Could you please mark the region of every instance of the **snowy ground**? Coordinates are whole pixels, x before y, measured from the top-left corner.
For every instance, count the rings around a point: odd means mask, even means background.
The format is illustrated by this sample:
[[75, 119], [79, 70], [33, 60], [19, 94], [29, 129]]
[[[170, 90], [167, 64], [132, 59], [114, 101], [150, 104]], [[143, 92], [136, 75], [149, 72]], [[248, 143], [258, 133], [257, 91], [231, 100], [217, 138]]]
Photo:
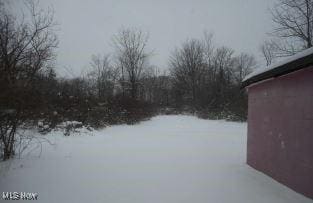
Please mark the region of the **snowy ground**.
[[130, 203], [210, 203], [234, 203], [252, 202], [257, 203], [312, 203], [313, 201], [301, 195], [296, 193], [266, 176], [252, 169], [245, 164], [246, 144], [246, 124], [220, 121], [211, 121], [198, 119], [190, 116], [158, 116], [149, 121], [133, 126], [116, 126], [93, 132], [94, 136], [81, 135], [65, 137], [58, 133], [52, 133], [46, 137], [56, 145], [45, 144], [40, 157], [38, 157], [38, 150], [22, 158], [0, 163], [0, 191], [14, 191], [37, 192], [39, 196], [39, 202], [83, 202]]

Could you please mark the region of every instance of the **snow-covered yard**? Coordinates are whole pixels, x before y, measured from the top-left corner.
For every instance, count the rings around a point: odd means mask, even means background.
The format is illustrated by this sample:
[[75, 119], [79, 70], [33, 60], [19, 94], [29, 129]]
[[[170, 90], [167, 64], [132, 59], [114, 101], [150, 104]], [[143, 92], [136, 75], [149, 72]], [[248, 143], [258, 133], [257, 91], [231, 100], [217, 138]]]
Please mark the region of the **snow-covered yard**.
[[251, 168], [245, 164], [246, 150], [246, 124], [221, 121], [202, 120], [191, 116], [158, 116], [149, 121], [132, 126], [113, 126], [100, 131], [93, 131], [94, 136], [80, 135], [66, 137], [56, 131], [45, 136], [55, 145], [44, 144], [40, 158], [38, 155], [38, 149], [22, 158], [0, 163], [1, 168], [0, 191], [35, 192], [39, 194], [39, 202], [78, 202], [137, 203], [209, 203], [226, 203], [230, 202], [241, 203], [245, 202], [262, 203], [312, 203], [313, 201], [293, 191]]

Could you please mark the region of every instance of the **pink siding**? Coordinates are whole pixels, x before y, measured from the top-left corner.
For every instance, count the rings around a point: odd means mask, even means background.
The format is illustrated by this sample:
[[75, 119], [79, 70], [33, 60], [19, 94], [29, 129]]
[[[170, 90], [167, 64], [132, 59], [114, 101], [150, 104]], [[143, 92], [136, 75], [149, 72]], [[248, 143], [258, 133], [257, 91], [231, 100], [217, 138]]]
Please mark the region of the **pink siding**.
[[296, 191], [313, 199], [313, 66], [290, 74], [258, 83], [248, 87], [249, 99], [248, 124], [247, 163], [254, 168], [263, 172]]

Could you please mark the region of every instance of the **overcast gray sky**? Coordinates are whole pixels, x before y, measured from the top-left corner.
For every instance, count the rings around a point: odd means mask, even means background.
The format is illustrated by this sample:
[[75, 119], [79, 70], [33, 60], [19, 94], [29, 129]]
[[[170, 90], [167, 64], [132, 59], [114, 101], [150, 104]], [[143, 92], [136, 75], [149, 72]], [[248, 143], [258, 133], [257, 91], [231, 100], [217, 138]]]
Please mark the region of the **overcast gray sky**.
[[154, 50], [154, 54], [151, 59], [151, 63], [156, 65], [163, 69], [167, 68], [169, 55], [174, 48], [179, 45], [185, 40], [189, 38], [202, 38], [204, 30], [214, 33], [214, 41], [219, 45], [224, 45], [234, 49], [237, 53], [244, 52], [254, 54], [259, 57], [258, 47], [266, 37], [266, 33], [270, 31], [272, 25], [269, 10], [274, 0], [87, 0], [44, 0], [40, 1], [42, 7], [53, 6], [55, 13], [56, 20], [60, 24], [58, 33], [60, 41], [58, 52], [57, 64], [60, 73], [70, 74], [63, 70], [63, 66], [68, 68], [72, 75], [78, 76], [84, 68], [88, 68], [91, 54], [103, 54], [112, 52], [111, 38], [122, 27], [135, 27], [150, 33], [149, 44], [150, 50]]

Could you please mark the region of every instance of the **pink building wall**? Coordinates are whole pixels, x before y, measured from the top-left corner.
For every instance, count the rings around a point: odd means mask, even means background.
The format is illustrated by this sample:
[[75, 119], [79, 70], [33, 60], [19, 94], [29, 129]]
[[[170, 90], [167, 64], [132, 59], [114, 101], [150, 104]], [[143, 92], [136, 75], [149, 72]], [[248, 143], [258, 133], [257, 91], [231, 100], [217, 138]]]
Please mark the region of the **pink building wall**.
[[313, 67], [309, 67], [274, 79], [271, 79], [254, 84], [248, 87], [249, 100], [248, 121], [247, 162], [250, 166], [270, 176], [279, 182], [308, 197], [313, 198]]

